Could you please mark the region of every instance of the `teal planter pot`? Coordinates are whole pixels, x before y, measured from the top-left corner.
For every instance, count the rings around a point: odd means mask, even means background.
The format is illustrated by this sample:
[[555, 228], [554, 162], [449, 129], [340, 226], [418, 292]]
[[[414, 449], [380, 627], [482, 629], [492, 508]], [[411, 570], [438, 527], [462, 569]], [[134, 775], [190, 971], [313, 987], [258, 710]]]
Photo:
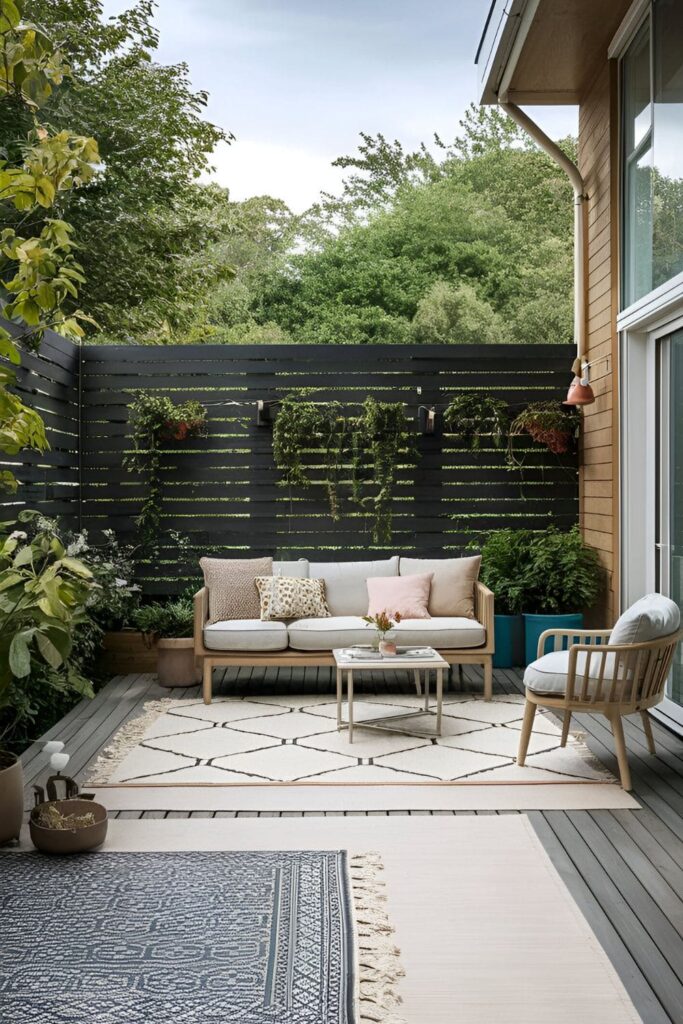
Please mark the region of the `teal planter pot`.
[[522, 615], [507, 615], [495, 614], [494, 622], [495, 652], [493, 658], [493, 667], [498, 668], [509, 668], [524, 665], [524, 624]]
[[[526, 614], [522, 615], [524, 619], [525, 643], [525, 661], [527, 665], [537, 659], [537, 650], [539, 638], [544, 631], [550, 629], [582, 629], [584, 624], [584, 617], [582, 613], [555, 615]], [[550, 642], [546, 642], [546, 650], [542, 653], [548, 653], [552, 648]]]

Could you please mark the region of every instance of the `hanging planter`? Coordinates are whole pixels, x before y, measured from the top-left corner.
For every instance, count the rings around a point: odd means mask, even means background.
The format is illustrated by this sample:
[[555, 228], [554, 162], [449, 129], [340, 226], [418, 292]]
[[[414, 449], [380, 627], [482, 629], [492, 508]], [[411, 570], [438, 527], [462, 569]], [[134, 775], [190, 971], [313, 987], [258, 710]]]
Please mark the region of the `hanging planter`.
[[477, 450], [483, 446], [502, 447], [507, 437], [510, 421], [507, 403], [490, 395], [484, 391], [469, 391], [455, 395], [450, 401], [443, 414], [444, 423], [463, 445], [473, 450]]
[[130, 417], [133, 427], [132, 439], [134, 448], [124, 456], [123, 465], [127, 470], [144, 474], [147, 481], [147, 495], [136, 522], [139, 532], [142, 553], [154, 552], [157, 547], [161, 530], [161, 509], [162, 495], [160, 479], [161, 457], [160, 446], [174, 442], [183, 442], [207, 435], [207, 410], [198, 401], [190, 400], [183, 403], [176, 403], [168, 397], [140, 390], [130, 408]]
[[578, 437], [579, 421], [578, 413], [565, 412], [554, 402], [531, 403], [515, 418], [510, 426], [509, 435], [508, 454], [510, 465], [519, 466], [520, 462], [515, 456], [513, 448], [513, 438], [527, 433], [535, 442], [544, 446], [553, 453], [559, 455], [572, 451]]

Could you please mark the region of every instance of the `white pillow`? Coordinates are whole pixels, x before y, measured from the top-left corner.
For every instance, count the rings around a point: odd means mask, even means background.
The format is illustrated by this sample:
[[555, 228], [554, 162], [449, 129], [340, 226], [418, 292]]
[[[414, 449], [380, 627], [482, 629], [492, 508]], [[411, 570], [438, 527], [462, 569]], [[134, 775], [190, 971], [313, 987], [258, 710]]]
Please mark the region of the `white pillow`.
[[660, 594], [654, 593], [645, 596], [634, 603], [619, 618], [612, 629], [609, 639], [609, 644], [627, 644], [648, 642], [676, 632], [679, 628], [681, 619], [680, 609], [674, 601]]
[[332, 616], [365, 615], [368, 607], [367, 578], [398, 576], [399, 560], [397, 555], [384, 560], [349, 562], [310, 563], [309, 574], [310, 578], [319, 578], [325, 581], [327, 603]]

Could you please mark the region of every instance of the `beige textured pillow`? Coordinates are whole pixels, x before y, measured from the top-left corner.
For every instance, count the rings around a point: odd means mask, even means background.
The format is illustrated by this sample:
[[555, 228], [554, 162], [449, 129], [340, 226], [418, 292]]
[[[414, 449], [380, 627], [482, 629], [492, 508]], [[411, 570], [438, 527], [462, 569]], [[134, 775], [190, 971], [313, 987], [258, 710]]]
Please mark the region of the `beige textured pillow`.
[[471, 557], [443, 559], [417, 559], [400, 557], [399, 575], [404, 576], [432, 572], [433, 576], [428, 605], [429, 615], [435, 617], [461, 617], [474, 619], [474, 585], [478, 579], [481, 560], [481, 555]]
[[331, 616], [325, 598], [325, 585], [323, 580], [277, 576], [256, 577], [256, 584], [260, 597], [260, 617], [264, 621], [305, 618], [326, 618]]
[[272, 557], [252, 559], [221, 559], [202, 557], [200, 562], [209, 596], [209, 623], [228, 620], [245, 619], [258, 619], [260, 615], [260, 603], [255, 581], [257, 576], [263, 577], [272, 573]]

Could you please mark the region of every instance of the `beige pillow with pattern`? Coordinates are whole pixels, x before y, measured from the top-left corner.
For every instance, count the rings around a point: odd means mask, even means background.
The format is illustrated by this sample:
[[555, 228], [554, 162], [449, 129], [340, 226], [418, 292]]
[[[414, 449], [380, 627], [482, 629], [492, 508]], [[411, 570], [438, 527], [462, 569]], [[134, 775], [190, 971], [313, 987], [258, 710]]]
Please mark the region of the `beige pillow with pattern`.
[[260, 615], [260, 607], [259, 594], [255, 583], [256, 577], [265, 577], [272, 574], [272, 557], [267, 557], [252, 559], [222, 559], [203, 557], [200, 562], [209, 596], [209, 622], [214, 623], [219, 621], [232, 620], [258, 619]]
[[306, 618], [326, 618], [331, 616], [326, 602], [324, 581], [320, 579], [299, 578], [279, 576], [262, 576], [255, 579], [260, 597], [260, 616], [263, 621]]

